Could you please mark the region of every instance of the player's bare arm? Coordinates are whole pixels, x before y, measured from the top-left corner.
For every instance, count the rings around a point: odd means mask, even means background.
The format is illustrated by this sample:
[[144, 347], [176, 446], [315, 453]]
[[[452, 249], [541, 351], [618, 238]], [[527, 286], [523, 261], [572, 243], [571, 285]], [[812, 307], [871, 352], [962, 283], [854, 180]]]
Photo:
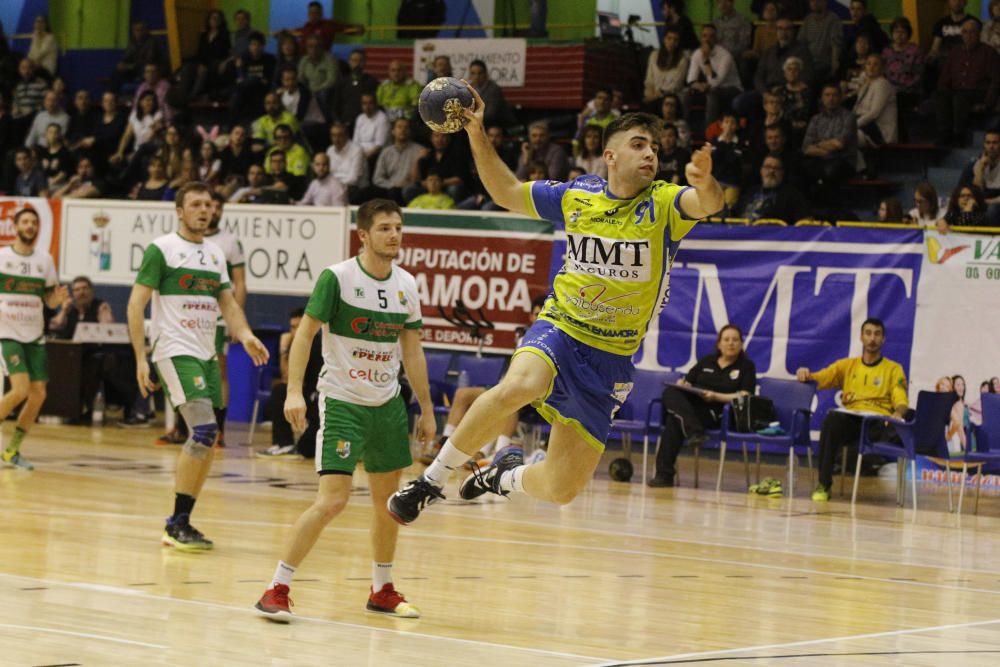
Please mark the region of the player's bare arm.
[[226, 288], [220, 291], [218, 298], [219, 305], [222, 315], [234, 338], [243, 344], [244, 349], [258, 367], [268, 362], [269, 352], [263, 344], [253, 333], [242, 310], [236, 301], [231, 289]]
[[465, 115], [468, 121], [465, 128], [469, 136], [471, 149], [478, 173], [484, 186], [496, 204], [512, 212], [532, 217], [523, 194], [523, 184], [501, 159], [488, 139], [483, 122], [485, 105], [480, 95], [472, 86], [465, 82], [469, 87], [475, 100], [474, 108], [464, 110]]
[[436, 434], [436, 422], [433, 405], [430, 394], [427, 368], [419, 330], [407, 329], [400, 334], [400, 346], [402, 361], [421, 412], [417, 427], [417, 437], [420, 442], [425, 443], [432, 441]]
[[69, 291], [67, 286], [59, 284], [45, 294], [45, 305], [52, 310], [59, 307], [69, 299]]
[[231, 283], [233, 286], [233, 293], [236, 301], [241, 309], [245, 309], [247, 297], [247, 292], [244, 266], [238, 266], [231, 269], [230, 276]]
[[723, 209], [725, 201], [723, 191], [720, 185], [712, 175], [712, 162], [711, 153], [712, 147], [706, 143], [702, 148], [692, 154], [691, 161], [685, 166], [685, 173], [689, 184], [693, 188], [684, 191], [680, 198], [681, 207], [686, 214], [696, 219], [700, 219], [714, 215]]
[[306, 403], [302, 391], [304, 375], [309, 358], [313, 339], [323, 324], [307, 313], [303, 315], [295, 336], [292, 341], [288, 361], [288, 372], [287, 393], [284, 408], [284, 413], [295, 432], [303, 432], [306, 427]]
[[134, 284], [131, 291], [127, 307], [127, 316], [129, 335], [136, 362], [137, 381], [141, 394], [145, 399], [155, 387], [150, 379], [150, 370], [146, 355], [144, 321], [145, 323], [145, 309], [151, 298], [154, 290], [146, 285]]

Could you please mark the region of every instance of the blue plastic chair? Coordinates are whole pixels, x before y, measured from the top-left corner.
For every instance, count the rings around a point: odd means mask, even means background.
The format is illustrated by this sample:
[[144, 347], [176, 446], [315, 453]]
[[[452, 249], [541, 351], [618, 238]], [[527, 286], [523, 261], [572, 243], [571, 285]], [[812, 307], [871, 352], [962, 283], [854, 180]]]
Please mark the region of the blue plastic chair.
[[613, 421], [610, 435], [617, 434], [622, 438], [624, 454], [631, 460], [632, 435], [643, 434], [643, 454], [641, 480], [644, 485], [646, 481], [650, 434], [656, 434], [657, 444], [662, 431], [662, 394], [667, 382], [677, 382], [681, 374], [673, 372], [642, 370], [635, 370], [633, 378], [633, 387], [626, 400], [617, 413]]
[[[728, 424], [724, 424], [728, 439], [734, 442], [740, 442], [744, 450], [744, 460], [749, 484], [749, 468], [746, 457], [746, 444], [755, 444], [758, 458], [762, 446], [779, 448], [788, 451], [788, 496], [793, 497], [796, 454], [796, 447], [806, 452], [810, 468], [812, 467], [810, 433], [809, 429], [812, 406], [816, 391], [816, 384], [811, 382], [804, 383], [793, 380], [785, 380], [762, 377], [758, 379], [758, 394], [772, 401], [783, 435], [764, 435], [756, 433], [741, 433], [728, 429]], [[720, 491], [725, 459], [725, 445], [720, 452], [719, 470], [716, 490]]]
[[254, 385], [254, 397], [247, 441], [247, 446], [252, 446], [256, 427], [260, 404], [268, 401], [272, 393], [273, 378], [275, 369], [273, 365], [269, 364], [258, 366], [253, 369]]
[[[853, 507], [856, 500], [862, 457], [866, 454], [877, 454], [896, 458], [898, 462], [897, 489], [897, 504], [903, 506], [905, 479], [905, 464], [908, 459], [911, 465], [913, 510], [917, 510], [917, 495], [916, 458], [918, 454], [934, 457], [943, 461], [948, 473], [958, 457], [949, 454], [945, 436], [951, 410], [956, 398], [954, 393], [921, 391], [918, 395], [916, 415], [909, 421], [878, 415], [863, 416], [851, 503]], [[892, 424], [900, 442], [882, 440], [872, 441], [868, 435], [869, 424], [886, 423]], [[949, 512], [952, 506], [952, 493], [949, 473], [946, 477], [948, 484]]]
[[453, 354], [446, 352], [427, 352], [425, 355], [432, 402], [435, 407], [435, 414], [447, 414], [449, 409], [448, 402], [455, 389], [449, 381], [448, 376], [453, 360]]
[[465, 373], [467, 378], [467, 386], [492, 386], [497, 384], [508, 361], [508, 357], [499, 356], [493, 357], [479, 357], [468, 355], [458, 357], [457, 369], [459, 374]]
[[[974, 451], [967, 451], [964, 456], [962, 474], [962, 485], [960, 490], [957, 513], [961, 514], [967, 471], [970, 465], [977, 467], [977, 478], [976, 497], [974, 513], [978, 513], [978, 506], [981, 488], [982, 474], [982, 466], [988, 463], [1000, 462], [1000, 394], [988, 394], [981, 394], [983, 419], [982, 425], [969, 427], [969, 435], [975, 435], [976, 447]], [[971, 437], [967, 437], [967, 442], [972, 442]]]

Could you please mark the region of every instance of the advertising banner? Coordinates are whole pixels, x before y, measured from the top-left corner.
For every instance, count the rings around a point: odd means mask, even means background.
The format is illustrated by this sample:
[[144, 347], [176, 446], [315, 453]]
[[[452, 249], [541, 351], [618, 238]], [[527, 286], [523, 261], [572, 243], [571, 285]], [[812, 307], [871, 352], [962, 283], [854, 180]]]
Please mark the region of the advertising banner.
[[32, 208], [38, 214], [40, 226], [37, 239], [35, 244], [37, 248], [43, 248], [52, 255], [57, 268], [59, 267], [60, 249], [61, 202], [57, 200], [38, 198], [0, 197], [0, 247], [11, 245], [15, 241], [14, 220], [15, 213], [23, 208]]
[[[345, 258], [348, 218], [346, 208], [305, 207], [231, 204], [225, 207], [220, 227], [235, 234], [242, 244], [245, 256], [248, 291], [254, 293], [308, 295], [322, 269]], [[139, 268], [145, 248], [154, 238], [177, 231], [178, 222], [173, 204], [169, 202], [137, 202], [102, 200], [68, 199], [63, 201], [64, 226], [60, 275], [87, 275], [97, 284], [131, 285]]]
[[433, 60], [440, 55], [448, 56], [451, 62], [454, 78], [467, 78], [467, 67], [472, 60], [481, 60], [486, 64], [490, 79], [502, 87], [524, 87], [526, 58], [526, 40], [522, 38], [472, 39], [454, 38], [456, 39], [430, 39], [414, 41], [413, 75], [414, 81], [425, 82], [432, 69]]

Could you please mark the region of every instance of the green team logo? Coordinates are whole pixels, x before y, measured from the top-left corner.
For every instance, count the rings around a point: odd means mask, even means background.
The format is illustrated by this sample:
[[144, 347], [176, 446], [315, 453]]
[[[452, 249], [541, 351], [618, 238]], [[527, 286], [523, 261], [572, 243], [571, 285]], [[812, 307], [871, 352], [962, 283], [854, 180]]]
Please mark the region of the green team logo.
[[206, 382], [204, 376], [195, 376], [193, 382], [196, 389], [202, 390], [206, 389]]
[[337, 442], [336, 453], [341, 459], [345, 459], [349, 457], [351, 452], [351, 442], [344, 440], [340, 440]]
[[364, 289], [362, 288], [356, 287], [355, 289], [354, 287], [355, 297], [358, 298], [364, 298]]

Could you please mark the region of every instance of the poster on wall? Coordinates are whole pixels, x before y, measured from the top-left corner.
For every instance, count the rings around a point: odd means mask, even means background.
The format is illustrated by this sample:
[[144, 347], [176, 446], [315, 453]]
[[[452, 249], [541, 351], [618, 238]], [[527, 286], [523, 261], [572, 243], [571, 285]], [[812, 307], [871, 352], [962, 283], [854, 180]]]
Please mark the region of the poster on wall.
[[427, 80], [435, 58], [442, 55], [448, 56], [452, 65], [453, 77], [468, 79], [467, 71], [469, 63], [476, 59], [481, 60], [486, 64], [490, 79], [502, 87], [524, 87], [526, 58], [526, 40], [522, 38], [472, 39], [454, 38], [456, 39], [430, 39], [414, 41], [413, 75], [414, 81], [423, 82]]
[[45, 248], [52, 256], [58, 268], [60, 264], [60, 246], [61, 202], [57, 200], [51, 200], [39, 198], [0, 197], [0, 247], [11, 245], [14, 241], [16, 236], [14, 229], [14, 215], [23, 208], [31, 208], [38, 214], [40, 226], [36, 243], [36, 248]]
[[[243, 246], [248, 290], [253, 293], [308, 295], [322, 269], [346, 257], [348, 214], [346, 208], [302, 207], [233, 204], [225, 207], [220, 227], [235, 234]], [[123, 201], [68, 199], [63, 202], [64, 229], [60, 275], [88, 275], [97, 284], [129, 285], [133, 283], [146, 247], [154, 238], [177, 231], [178, 222], [173, 204], [166, 202], [145, 202], [140, 205]]]

